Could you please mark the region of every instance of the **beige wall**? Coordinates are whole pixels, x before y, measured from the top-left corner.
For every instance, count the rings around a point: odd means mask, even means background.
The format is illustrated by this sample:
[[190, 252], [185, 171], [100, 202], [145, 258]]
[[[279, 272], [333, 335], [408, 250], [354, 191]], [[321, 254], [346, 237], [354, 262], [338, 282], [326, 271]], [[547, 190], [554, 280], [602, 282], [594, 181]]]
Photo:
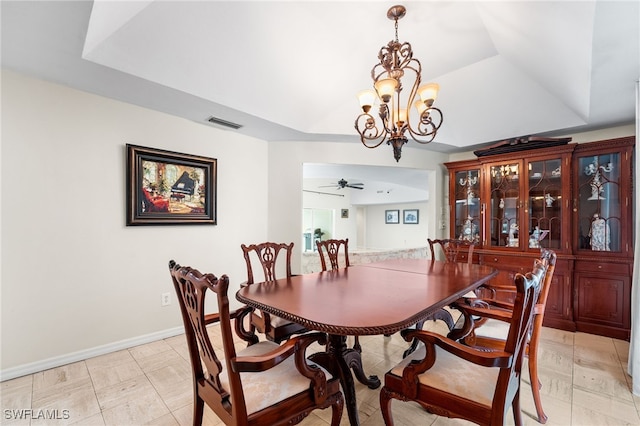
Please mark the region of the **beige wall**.
[[[403, 203], [387, 205], [376, 205], [368, 206], [366, 210], [366, 229], [367, 247], [374, 249], [389, 249], [393, 248], [400, 249], [427, 247], [427, 238], [436, 238], [436, 232], [435, 228], [429, 228], [429, 224], [434, 222], [430, 219], [434, 216], [433, 207], [435, 204], [435, 200], [425, 202], [407, 203]], [[403, 224], [403, 209], [419, 209], [419, 224]], [[399, 210], [399, 224], [385, 224], [385, 210]]]
[[[281, 142], [269, 143], [142, 108], [2, 70], [2, 296], [1, 301], [2, 353], [1, 376], [3, 380], [181, 332], [181, 321], [167, 270], [169, 258], [220, 275], [226, 272], [236, 288], [245, 278], [245, 268], [239, 247], [240, 243], [266, 240], [299, 242], [302, 216], [302, 162], [324, 162], [396, 166], [389, 149], [367, 150], [358, 144]], [[125, 227], [125, 147], [128, 143], [218, 158], [218, 226]], [[406, 147], [402, 166], [432, 169], [429, 193], [442, 198], [442, 173], [439, 166], [448, 156]], [[435, 230], [435, 202], [419, 218]], [[171, 291], [172, 305], [160, 307], [160, 294]], [[293, 271], [299, 270], [301, 244], [297, 244]]]
[[[72, 359], [77, 352], [109, 350], [103, 345], [126, 345], [174, 329], [180, 330], [181, 322], [167, 267], [169, 258], [219, 275], [228, 274], [234, 287], [247, 278], [240, 247], [241, 242], [267, 239], [266, 207], [268, 203], [267, 170], [267, 144], [263, 141], [242, 136], [160, 113], [11, 73], [2, 71], [2, 258], [1, 337], [2, 371], [21, 367], [34, 368]], [[128, 143], [218, 158], [218, 226], [125, 227], [125, 147]], [[172, 305], [161, 308], [162, 292], [171, 292]]]
[[[400, 166], [386, 145], [370, 151], [355, 143], [266, 142], [108, 99], [33, 79], [2, 70], [1, 230], [1, 380], [15, 377], [178, 333], [182, 326], [166, 266], [169, 258], [219, 275], [228, 274], [235, 289], [245, 278], [245, 268], [239, 247], [242, 242], [271, 241], [295, 241], [294, 272], [300, 269], [300, 232], [302, 224], [302, 164], [306, 162], [360, 164], [428, 169], [430, 201], [420, 211], [420, 222], [430, 237], [447, 235], [436, 226], [442, 218], [442, 205], [446, 205], [446, 179], [442, 163], [450, 160], [448, 155], [405, 146]], [[218, 226], [125, 227], [125, 147], [128, 143], [218, 158]], [[633, 134], [633, 126], [629, 131], [616, 129], [597, 136], [602, 138]], [[172, 305], [160, 307], [160, 294], [171, 291]]]

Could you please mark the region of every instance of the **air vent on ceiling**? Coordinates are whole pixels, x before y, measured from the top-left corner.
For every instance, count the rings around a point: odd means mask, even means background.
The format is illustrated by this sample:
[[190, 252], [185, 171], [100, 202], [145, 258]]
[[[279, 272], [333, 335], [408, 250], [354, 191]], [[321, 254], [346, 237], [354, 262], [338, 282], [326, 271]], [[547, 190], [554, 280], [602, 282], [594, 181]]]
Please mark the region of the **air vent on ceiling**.
[[238, 129], [244, 126], [238, 124], [228, 121], [215, 117], [211, 116], [206, 121], [212, 124], [234, 129]]

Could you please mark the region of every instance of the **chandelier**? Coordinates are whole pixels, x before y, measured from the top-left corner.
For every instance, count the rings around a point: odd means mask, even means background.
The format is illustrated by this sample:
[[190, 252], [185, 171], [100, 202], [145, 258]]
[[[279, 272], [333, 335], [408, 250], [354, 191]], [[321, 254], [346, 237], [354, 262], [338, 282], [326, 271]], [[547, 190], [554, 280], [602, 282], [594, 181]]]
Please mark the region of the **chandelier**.
[[[410, 42], [398, 42], [398, 20], [405, 16], [407, 10], [401, 5], [395, 5], [388, 10], [387, 17], [395, 22], [395, 39], [380, 49], [378, 56], [379, 62], [372, 68], [371, 75], [375, 90], [367, 90], [360, 92], [358, 96], [363, 113], [358, 116], [355, 122], [355, 127], [359, 134], [362, 142], [367, 148], [375, 148], [386, 142], [393, 147], [394, 157], [399, 162], [402, 146], [408, 141], [407, 132], [414, 141], [423, 144], [433, 141], [442, 123], [442, 112], [433, 105], [440, 86], [434, 82], [421, 86], [421, 65], [418, 59], [414, 58]], [[381, 101], [379, 108], [380, 126], [369, 112], [376, 100]], [[412, 83], [408, 96], [402, 100], [403, 78], [405, 83]]]

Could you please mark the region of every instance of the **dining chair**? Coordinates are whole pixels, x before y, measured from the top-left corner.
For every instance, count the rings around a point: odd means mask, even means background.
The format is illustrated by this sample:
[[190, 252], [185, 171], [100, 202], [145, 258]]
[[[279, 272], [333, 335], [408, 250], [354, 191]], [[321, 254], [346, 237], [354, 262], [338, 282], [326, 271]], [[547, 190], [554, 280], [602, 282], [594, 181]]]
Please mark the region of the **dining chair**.
[[431, 259], [436, 259], [435, 247], [440, 247], [445, 257], [446, 262], [459, 262], [465, 260], [465, 257], [468, 264], [473, 264], [473, 252], [475, 243], [470, 241], [457, 239], [428, 239], [429, 247], [430, 247]]
[[[339, 379], [306, 358], [307, 347], [314, 343], [326, 344], [326, 335], [322, 333], [310, 333], [292, 338], [281, 345], [270, 341], [257, 341], [256, 335], [243, 329], [243, 319], [254, 309], [245, 306], [231, 312], [228, 296], [229, 278], [225, 275], [218, 278], [212, 274], [203, 274], [189, 267], [182, 267], [171, 260], [169, 264], [170, 273], [178, 298], [183, 320], [192, 370], [194, 403], [193, 416], [193, 425], [202, 425], [204, 405], [208, 405], [225, 425], [284, 425], [300, 423], [312, 410], [332, 407], [331, 425], [339, 425], [344, 404]], [[217, 296], [218, 313], [205, 314], [205, 297], [210, 290]], [[234, 341], [236, 337], [232, 331], [232, 319], [237, 336], [247, 342], [248, 346], [236, 352]], [[220, 330], [219, 334], [210, 333], [208, 327], [212, 324], [219, 324]], [[213, 335], [220, 336], [215, 345], [211, 340]]]
[[[414, 401], [431, 413], [452, 418], [459, 418], [483, 425], [503, 425], [510, 406], [517, 426], [522, 424], [522, 416], [520, 408], [520, 378], [528, 331], [532, 323], [536, 304], [547, 267], [541, 263], [537, 263], [532, 272], [525, 275], [517, 274], [515, 278], [516, 296], [509, 325], [509, 331], [503, 349], [499, 351], [488, 351], [472, 347], [438, 334], [422, 330], [410, 329], [401, 332], [405, 340], [417, 339], [422, 343], [418, 349], [385, 374], [383, 386], [380, 393], [380, 404], [385, 426], [393, 425], [391, 400]], [[474, 316], [465, 314], [472, 322]]]
[[331, 271], [340, 268], [340, 253], [342, 247], [342, 255], [344, 259], [342, 263], [344, 267], [349, 267], [350, 265], [348, 250], [348, 244], [349, 238], [345, 239], [337, 239], [317, 240], [316, 244], [320, 258], [322, 271], [326, 271], [328, 270], [326, 258], [328, 258]]
[[[512, 318], [513, 304], [496, 300], [486, 299], [463, 299], [459, 302], [465, 303], [464, 312], [470, 315], [485, 317], [487, 312], [492, 313], [492, 317], [483, 322], [474, 321], [470, 323], [473, 327], [465, 332], [461, 333], [467, 336], [460, 340], [469, 346], [499, 351], [503, 349], [508, 335], [509, 325], [508, 321]], [[533, 398], [539, 423], [545, 424], [549, 418], [543, 410], [540, 392], [542, 386], [538, 373], [538, 350], [540, 335], [542, 328], [547, 299], [554, 273], [557, 257], [554, 251], [547, 249], [542, 249], [540, 258], [535, 260], [534, 263], [540, 263], [546, 266], [547, 270], [542, 285], [539, 298], [535, 306], [533, 324], [528, 335], [528, 342], [525, 353], [529, 358], [528, 367]]]
[[[333, 270], [339, 269], [343, 265], [342, 267], [347, 267], [351, 266], [348, 253], [348, 238], [344, 239], [338, 239], [316, 240], [316, 244], [320, 259], [322, 271]], [[353, 348], [359, 352], [361, 352], [361, 347], [358, 336], [354, 336], [354, 343]], [[339, 262], [342, 256], [343, 262]]]
[[[247, 269], [247, 281], [241, 285], [250, 285], [256, 282], [253, 269], [254, 261], [261, 266], [263, 273], [263, 281], [271, 281], [277, 279], [279, 274], [288, 277], [292, 277], [291, 266], [291, 259], [294, 243], [287, 244], [283, 243], [266, 242], [258, 244], [241, 245]], [[250, 325], [259, 332], [264, 334], [268, 340], [280, 343], [294, 335], [308, 332], [305, 328], [301, 325], [267, 313], [263, 311], [253, 311], [250, 316]]]
[[[464, 240], [452, 239], [428, 239], [429, 246], [432, 260], [436, 260], [436, 247], [440, 247], [440, 249], [444, 254], [445, 262], [450, 263], [455, 263], [466, 258], [467, 264], [472, 264], [473, 251], [475, 243]], [[423, 329], [426, 321], [442, 321], [446, 326], [448, 332], [454, 329], [456, 323], [462, 315], [460, 311], [450, 306], [447, 306], [440, 309], [432, 314], [431, 316], [420, 321], [416, 325], [416, 329]], [[403, 354], [403, 358], [417, 349], [418, 341], [414, 340], [408, 349]], [[444, 329], [444, 327], [438, 327], [434, 326], [430, 329]], [[471, 297], [471, 294], [466, 295]]]

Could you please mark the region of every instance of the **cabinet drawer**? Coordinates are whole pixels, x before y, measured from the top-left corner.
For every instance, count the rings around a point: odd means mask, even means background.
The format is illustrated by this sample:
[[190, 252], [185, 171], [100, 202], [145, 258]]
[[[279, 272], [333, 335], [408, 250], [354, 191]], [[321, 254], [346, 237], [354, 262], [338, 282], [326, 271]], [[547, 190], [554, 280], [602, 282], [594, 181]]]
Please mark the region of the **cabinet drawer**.
[[625, 264], [605, 263], [597, 261], [592, 262], [582, 261], [577, 261], [575, 265], [575, 272], [599, 272], [608, 274], [623, 275], [630, 275], [629, 266]]
[[480, 256], [480, 263], [500, 269], [506, 269], [522, 273], [529, 272], [533, 269], [534, 258], [520, 257], [495, 254], [484, 254]]
[[[459, 252], [456, 257], [456, 262], [459, 263], [467, 263], [468, 261], [468, 252]], [[472, 263], [479, 263], [479, 257], [477, 254], [473, 254], [472, 257]]]

